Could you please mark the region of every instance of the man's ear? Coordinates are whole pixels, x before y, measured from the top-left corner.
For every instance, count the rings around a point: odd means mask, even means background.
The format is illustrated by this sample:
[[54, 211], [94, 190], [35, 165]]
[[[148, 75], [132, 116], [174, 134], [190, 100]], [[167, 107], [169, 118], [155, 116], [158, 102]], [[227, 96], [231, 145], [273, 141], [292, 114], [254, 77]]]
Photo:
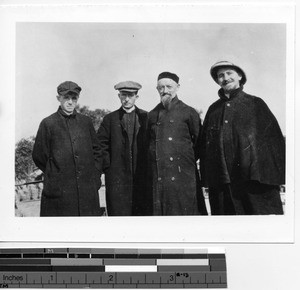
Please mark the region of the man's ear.
[[62, 96], [58, 95], [56, 96], [58, 101], [60, 102], [61, 101], [61, 97]]

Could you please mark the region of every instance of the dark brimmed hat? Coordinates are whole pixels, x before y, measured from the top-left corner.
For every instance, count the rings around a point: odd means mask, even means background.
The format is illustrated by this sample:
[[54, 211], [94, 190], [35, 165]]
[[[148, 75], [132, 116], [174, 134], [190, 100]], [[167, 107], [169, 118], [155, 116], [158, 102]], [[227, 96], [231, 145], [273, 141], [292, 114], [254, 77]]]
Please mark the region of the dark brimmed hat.
[[227, 67], [233, 69], [242, 76], [242, 79], [240, 80], [240, 84], [245, 84], [247, 80], [245, 72], [238, 66], [233, 64], [233, 63], [226, 61], [219, 61], [212, 66], [210, 70], [210, 73], [215, 82], [218, 83], [217, 76], [218, 71], [220, 68], [224, 68]]
[[124, 82], [120, 82], [114, 86], [115, 89], [120, 91], [121, 92], [125, 91], [128, 92], [136, 92], [143, 87], [139, 83], [132, 81], [122, 81]]
[[62, 83], [57, 87], [57, 91], [59, 95], [65, 95], [69, 93], [70, 92], [72, 92], [78, 95], [80, 94], [81, 88], [75, 83], [71, 81], [66, 81]]
[[170, 72], [163, 72], [161, 73], [160, 73], [157, 80], [164, 79], [162, 78], [167, 78], [171, 79], [177, 83], [178, 85], [179, 81], [179, 77], [175, 74]]

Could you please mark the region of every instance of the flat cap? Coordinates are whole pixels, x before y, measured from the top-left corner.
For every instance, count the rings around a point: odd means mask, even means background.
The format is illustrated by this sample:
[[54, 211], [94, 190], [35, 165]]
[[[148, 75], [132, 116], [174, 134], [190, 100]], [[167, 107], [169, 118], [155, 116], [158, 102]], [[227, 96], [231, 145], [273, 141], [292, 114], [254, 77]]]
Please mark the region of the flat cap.
[[242, 76], [240, 83], [244, 85], [245, 84], [247, 80], [245, 72], [238, 66], [233, 64], [233, 63], [226, 61], [219, 61], [212, 66], [210, 70], [210, 73], [215, 82], [218, 83], [217, 76], [218, 71], [220, 68], [224, 68], [227, 67], [233, 69]]
[[122, 81], [124, 82], [120, 82], [114, 86], [115, 89], [120, 91], [120, 92], [124, 91], [131, 92], [136, 92], [143, 87], [139, 83], [132, 81]]
[[65, 95], [70, 92], [76, 93], [78, 96], [81, 90], [81, 87], [80, 87], [75, 83], [71, 81], [66, 81], [62, 83], [57, 87], [57, 90], [58, 94], [63, 95]]
[[179, 77], [175, 74], [170, 72], [163, 72], [161, 73], [160, 73], [157, 80], [164, 79], [162, 78], [167, 78], [171, 79], [177, 83], [178, 85], [179, 81]]

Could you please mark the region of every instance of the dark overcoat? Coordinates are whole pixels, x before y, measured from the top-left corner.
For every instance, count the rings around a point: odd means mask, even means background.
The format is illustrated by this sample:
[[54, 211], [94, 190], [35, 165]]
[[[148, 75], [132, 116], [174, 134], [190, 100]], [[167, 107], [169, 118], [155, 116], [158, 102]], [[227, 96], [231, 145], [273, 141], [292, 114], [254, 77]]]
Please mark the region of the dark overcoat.
[[126, 112], [121, 108], [105, 116], [97, 133], [97, 135], [103, 154], [103, 170], [105, 174], [106, 198], [107, 208], [109, 216], [149, 215], [147, 208], [151, 205], [145, 193], [147, 161], [146, 154], [146, 141], [147, 112], [136, 107], [135, 110], [135, 130], [134, 132], [132, 150], [130, 150], [130, 143], [123, 117]]
[[270, 185], [278, 185], [285, 184], [285, 141], [276, 119], [264, 101], [257, 97], [247, 94], [240, 88], [231, 94], [229, 99], [225, 97], [222, 88], [219, 92], [220, 99], [211, 105], [205, 117], [201, 140], [201, 173], [204, 181], [204, 185], [211, 187], [216, 187], [221, 184], [230, 183], [236, 184], [251, 180]]
[[[196, 161], [198, 158], [197, 146], [201, 127], [201, 123], [198, 113], [193, 109], [175, 97], [167, 110], [160, 102], [149, 114], [149, 123], [148, 127], [150, 144], [149, 149], [149, 157], [151, 168], [150, 172], [152, 180], [153, 206], [154, 215], [185, 215], [206, 214], [206, 210], [203, 195], [198, 190], [198, 185], [199, 177], [196, 165]], [[200, 212], [198, 206], [200, 204]]]
[[38, 130], [33, 150], [33, 159], [35, 163], [44, 173], [44, 184], [41, 202], [41, 216], [95, 216], [100, 215], [100, 210], [98, 190], [100, 187], [100, 174], [102, 158], [100, 148], [97, 143], [96, 133], [91, 121], [88, 117], [74, 111], [73, 115], [67, 116], [60, 108], [57, 112], [42, 120]]

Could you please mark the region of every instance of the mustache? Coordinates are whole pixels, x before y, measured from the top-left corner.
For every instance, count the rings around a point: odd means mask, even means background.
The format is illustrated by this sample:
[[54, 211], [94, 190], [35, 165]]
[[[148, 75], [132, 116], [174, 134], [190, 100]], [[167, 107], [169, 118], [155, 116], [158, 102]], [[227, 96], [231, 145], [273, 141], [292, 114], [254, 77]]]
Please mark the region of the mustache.
[[232, 82], [230, 81], [224, 81], [223, 80], [222, 85], [225, 85]]
[[167, 96], [165, 95], [171, 96], [171, 94], [167, 93], [163, 93], [162, 96]]

